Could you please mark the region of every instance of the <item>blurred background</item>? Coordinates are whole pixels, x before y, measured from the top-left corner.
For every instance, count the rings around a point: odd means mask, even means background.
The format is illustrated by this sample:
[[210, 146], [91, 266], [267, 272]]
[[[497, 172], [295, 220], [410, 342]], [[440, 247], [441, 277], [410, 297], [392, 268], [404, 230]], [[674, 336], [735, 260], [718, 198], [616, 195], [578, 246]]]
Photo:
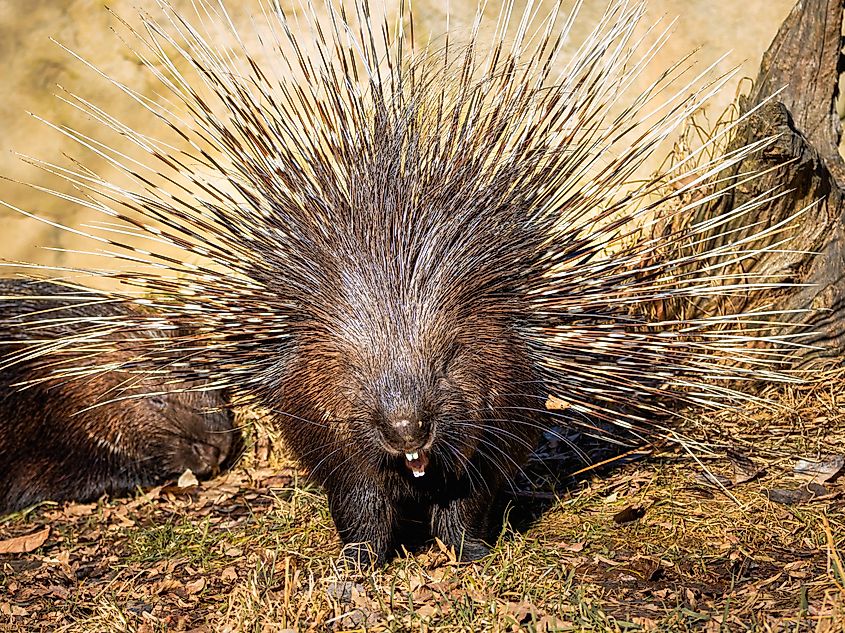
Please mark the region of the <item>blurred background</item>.
[[[3, 61], [0, 86], [0, 174], [9, 180], [0, 181], [0, 199], [29, 212], [77, 227], [96, 217], [94, 213], [35, 189], [10, 182], [18, 181], [68, 192], [70, 187], [52, 175], [22, 161], [15, 152], [66, 165], [74, 157], [108, 180], [113, 169], [106, 162], [32, 116], [30, 112], [55, 124], [71, 126], [82, 133], [98, 136], [103, 127], [58, 98], [63, 88], [82, 95], [136, 129], [144, 131], [151, 125], [150, 116], [50, 39], [51, 38], [99, 66], [105, 73], [143, 93], [154, 97], [155, 81], [131, 54], [118, 36], [127, 32], [116, 15], [137, 26], [137, 6], [152, 8], [154, 3], [133, 0], [47, 0], [0, 0], [0, 57]], [[738, 65], [741, 72], [708, 107], [707, 118], [715, 120], [736, 96], [756, 74], [763, 54], [795, 0], [650, 0], [645, 26], [661, 18], [677, 20], [672, 37], [648, 73], [641, 77], [641, 86], [654, 79], [660, 69], [697, 48], [702, 67], [729, 53], [716, 69], [725, 72]], [[57, 248], [69, 251], [92, 249], [90, 242], [7, 209], [0, 209], [0, 258], [58, 266], [97, 265], [97, 260], [83, 254], [51, 250]], [[441, 0], [417, 0], [413, 3], [417, 38], [424, 41], [443, 32], [446, 21], [446, 3]], [[574, 28], [573, 46], [590, 31], [607, 6], [606, 0], [586, 0]], [[256, 14], [256, 0], [230, 0], [225, 4], [245, 39], [251, 36], [250, 18]], [[470, 26], [476, 10], [476, 0], [450, 0], [452, 26], [458, 29]], [[192, 16], [191, 0], [170, 0], [174, 7]], [[111, 146], [122, 148], [121, 139], [112, 134], [108, 137]], [[300, 2], [287, 0], [292, 15], [296, 15]], [[491, 0], [489, 12], [495, 14], [501, 3]], [[399, 0], [386, 0], [389, 10]], [[518, 13], [526, 0], [516, 0]], [[541, 10], [554, 4], [540, 2]]]

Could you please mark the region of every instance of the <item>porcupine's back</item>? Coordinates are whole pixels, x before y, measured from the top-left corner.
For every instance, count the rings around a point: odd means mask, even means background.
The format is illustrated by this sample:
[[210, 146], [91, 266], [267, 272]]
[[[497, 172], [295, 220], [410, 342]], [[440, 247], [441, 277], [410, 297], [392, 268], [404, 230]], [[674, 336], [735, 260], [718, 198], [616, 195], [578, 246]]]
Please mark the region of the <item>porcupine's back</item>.
[[[0, 512], [11, 511], [46, 499], [88, 501], [105, 493], [118, 494], [156, 483], [190, 468], [200, 477], [216, 472], [235, 449], [236, 433], [223, 394], [169, 383], [165, 377], [153, 377], [120, 369], [132, 356], [132, 346], [122, 347], [125, 332], [100, 343], [101, 353], [79, 352], [74, 341], [84, 341], [86, 336], [108, 329], [114, 319], [126, 325], [143, 314], [90, 292], [86, 298], [80, 290], [53, 283], [0, 279], [0, 312], [3, 316], [0, 338]], [[133, 336], [138, 340], [163, 335], [138, 329]], [[39, 357], [39, 349], [52, 349], [48, 357]], [[63, 372], [76, 372], [74, 378]]]

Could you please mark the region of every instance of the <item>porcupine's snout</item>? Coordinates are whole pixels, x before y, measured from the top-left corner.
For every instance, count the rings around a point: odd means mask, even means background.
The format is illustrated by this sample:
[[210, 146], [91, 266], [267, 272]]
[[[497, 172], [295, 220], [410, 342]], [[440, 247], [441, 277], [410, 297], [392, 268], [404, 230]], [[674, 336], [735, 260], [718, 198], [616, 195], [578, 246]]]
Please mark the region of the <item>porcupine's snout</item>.
[[406, 466], [416, 478], [424, 475], [428, 460], [426, 452], [430, 447], [432, 438], [432, 426], [427, 416], [417, 414], [406, 411], [401, 411], [386, 415], [385, 434], [385, 440], [391, 450], [402, 454]]
[[185, 463], [192, 466], [191, 470], [199, 476], [209, 476], [214, 474], [219, 471], [221, 465], [228, 455], [230, 440], [226, 440], [221, 437], [222, 441], [222, 445], [218, 445], [207, 443], [203, 441], [195, 441], [190, 446], [190, 456], [184, 456]]
[[407, 452], [416, 450], [421, 448], [427, 443], [430, 438], [431, 432], [431, 426], [422, 417], [415, 415], [401, 414], [388, 420], [387, 425], [391, 432], [390, 437], [387, 438], [392, 447], [402, 452]]
[[224, 402], [224, 396], [217, 392], [197, 392], [187, 391], [170, 396], [170, 405], [167, 411], [170, 426], [179, 439], [174, 450], [173, 469], [180, 472], [189, 467], [197, 476], [204, 477], [212, 476], [219, 472], [232, 454], [239, 434], [234, 426], [234, 417], [231, 410], [222, 406]]

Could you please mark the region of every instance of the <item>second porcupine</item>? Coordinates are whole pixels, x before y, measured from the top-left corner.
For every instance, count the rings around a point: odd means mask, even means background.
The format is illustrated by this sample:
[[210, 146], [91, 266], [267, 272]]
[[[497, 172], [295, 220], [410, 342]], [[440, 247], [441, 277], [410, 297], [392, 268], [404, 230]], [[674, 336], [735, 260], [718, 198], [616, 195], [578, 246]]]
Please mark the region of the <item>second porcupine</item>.
[[[773, 377], [779, 341], [760, 333], [769, 314], [649, 320], [650, 307], [668, 296], [679, 300], [755, 292], [765, 285], [733, 276], [728, 265], [755, 256], [765, 247], [729, 244], [672, 262], [655, 259], [665, 245], [697, 240], [713, 231], [713, 222], [654, 239], [643, 239], [634, 226], [678, 197], [703, 189], [766, 141], [634, 181], [638, 168], [725, 80], [683, 84], [679, 65], [627, 104], [617, 103], [656, 50], [633, 37], [643, 6], [616, 1], [574, 57], [555, 75], [570, 24], [559, 5], [540, 20], [529, 4], [520, 20], [505, 3], [489, 49], [478, 42], [476, 28], [459, 48], [452, 32], [434, 48], [415, 50], [410, 13], [376, 26], [366, 0], [340, 10], [326, 3], [322, 19], [309, 2], [294, 22], [274, 3], [261, 36], [271, 60], [264, 63], [235, 32], [222, 3], [197, 0], [200, 28], [162, 1], [163, 24], [147, 16], [139, 57], [169, 96], [156, 104], [115, 80], [113, 84], [164, 125], [162, 140], [132, 129], [81, 98], [74, 103], [157, 161], [158, 173], [68, 128], [61, 131], [99, 153], [134, 183], [118, 188], [88, 170], [47, 165], [86, 192], [74, 200], [126, 225], [116, 234], [106, 228], [94, 238], [127, 256], [129, 271], [80, 271], [121, 282], [115, 301], [144, 302], [190, 334], [142, 354], [175, 377], [208, 377], [267, 406], [296, 456], [326, 488], [332, 515], [350, 557], [384, 561], [392, 552], [404, 519], [423, 517], [433, 534], [468, 560], [485, 555], [493, 499], [522, 465], [545, 423], [547, 395], [556, 396], [566, 423], [613, 422], [646, 433], [676, 402], [724, 408], [738, 395], [730, 380]], [[756, 356], [742, 327], [748, 320], [775, 350]], [[231, 49], [210, 39], [209, 20], [237, 42]], [[765, 205], [762, 197], [729, 213], [738, 218]], [[150, 238], [138, 249], [122, 240], [126, 232]], [[709, 190], [680, 209], [687, 211], [708, 201]], [[725, 358], [744, 362], [726, 373], [720, 369]], [[184, 260], [174, 259], [161, 245], [182, 249]], [[172, 149], [185, 140], [185, 155]], [[700, 152], [719, 145], [715, 137]]]
[[[120, 364], [127, 360], [127, 352], [120, 349], [121, 335], [112, 344], [113, 352], [98, 354], [97, 367], [89, 366], [88, 353], [77, 354], [71, 337], [82, 338], [97, 328], [107, 328], [110, 320], [128, 321], [140, 314], [92, 293], [85, 298], [75, 289], [53, 283], [0, 278], [0, 314], [4, 315], [0, 335], [0, 515], [46, 500], [88, 502], [105, 494], [124, 494], [140, 487], [158, 484], [190, 468], [199, 478], [214, 474], [233, 456], [238, 440], [224, 396], [219, 390], [192, 390], [157, 379], [120, 371]], [[65, 365], [82, 376], [50, 378], [54, 370]], [[37, 351], [42, 344], [52, 349], [49, 359], [39, 359]], [[64, 340], [62, 351], [51, 347]], [[153, 330], [148, 336], [161, 338], [161, 333]], [[132, 336], [144, 338], [144, 331], [136, 331]]]

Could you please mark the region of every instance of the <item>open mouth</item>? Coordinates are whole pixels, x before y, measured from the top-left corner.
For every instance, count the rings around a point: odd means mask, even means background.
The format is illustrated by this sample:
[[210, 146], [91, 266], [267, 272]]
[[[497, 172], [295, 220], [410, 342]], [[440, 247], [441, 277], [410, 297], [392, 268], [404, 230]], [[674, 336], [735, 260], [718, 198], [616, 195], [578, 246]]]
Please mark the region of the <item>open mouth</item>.
[[428, 457], [423, 450], [405, 453], [405, 465], [411, 472], [415, 478], [423, 477], [428, 463]]

